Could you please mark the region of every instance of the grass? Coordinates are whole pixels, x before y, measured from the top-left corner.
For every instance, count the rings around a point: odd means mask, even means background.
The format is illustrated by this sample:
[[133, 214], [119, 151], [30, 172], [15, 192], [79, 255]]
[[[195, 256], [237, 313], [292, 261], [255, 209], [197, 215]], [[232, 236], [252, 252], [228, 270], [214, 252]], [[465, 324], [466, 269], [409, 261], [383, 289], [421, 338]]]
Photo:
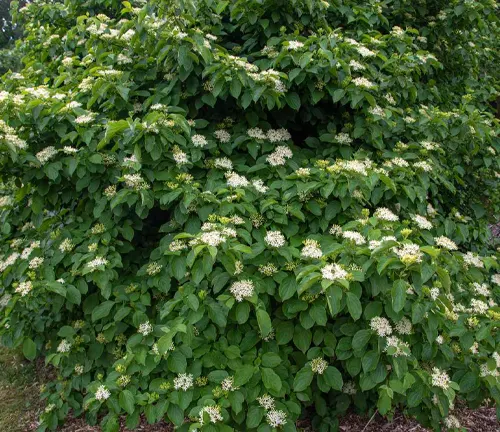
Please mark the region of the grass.
[[0, 346], [0, 431], [19, 432], [23, 432], [28, 429], [29, 424], [36, 416], [39, 406], [39, 385], [36, 378], [35, 364], [27, 362], [22, 355], [17, 352], [9, 350]]

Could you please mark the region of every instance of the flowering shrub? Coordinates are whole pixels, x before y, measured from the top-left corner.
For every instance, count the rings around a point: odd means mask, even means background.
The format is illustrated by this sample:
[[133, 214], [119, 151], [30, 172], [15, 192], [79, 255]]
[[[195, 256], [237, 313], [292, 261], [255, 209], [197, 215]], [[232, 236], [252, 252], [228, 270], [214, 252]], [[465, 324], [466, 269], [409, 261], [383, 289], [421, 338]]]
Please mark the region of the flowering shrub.
[[500, 282], [498, 252], [489, 236], [487, 215], [498, 215], [499, 127], [489, 104], [496, 97], [498, 24], [494, 1], [339, 2], [314, 0], [154, 1], [129, 3], [110, 0], [58, 2], [33, 1], [15, 14], [25, 31], [23, 70], [5, 75], [0, 94], [1, 240], [0, 332], [3, 344], [21, 347], [29, 360], [41, 355], [58, 370], [57, 379], [41, 391], [48, 404], [39, 430], [55, 429], [70, 411], [110, 432], [118, 430], [121, 414], [129, 428], [135, 428], [142, 414], [152, 423], [165, 418], [181, 431], [294, 431], [296, 419], [308, 417], [317, 431], [336, 431], [337, 417], [351, 408], [389, 415], [398, 407], [435, 429], [460, 427], [452, 412], [457, 397], [474, 406], [488, 399], [500, 402]]

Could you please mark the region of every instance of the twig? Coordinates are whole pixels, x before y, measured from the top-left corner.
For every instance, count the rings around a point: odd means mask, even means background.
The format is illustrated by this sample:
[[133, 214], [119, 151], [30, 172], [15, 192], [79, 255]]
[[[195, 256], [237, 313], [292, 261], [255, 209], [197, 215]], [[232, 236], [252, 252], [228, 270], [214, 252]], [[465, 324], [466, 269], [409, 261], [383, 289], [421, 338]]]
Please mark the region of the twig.
[[370, 423], [378, 412], [378, 408], [369, 420], [361, 432], [364, 432]]

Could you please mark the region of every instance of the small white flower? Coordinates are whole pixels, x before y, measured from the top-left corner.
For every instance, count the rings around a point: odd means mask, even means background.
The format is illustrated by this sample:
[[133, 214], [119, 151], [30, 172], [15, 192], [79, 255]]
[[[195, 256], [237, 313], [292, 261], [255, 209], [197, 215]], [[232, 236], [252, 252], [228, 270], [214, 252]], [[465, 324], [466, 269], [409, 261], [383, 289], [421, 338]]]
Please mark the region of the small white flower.
[[65, 339], [62, 339], [57, 348], [57, 352], [62, 353], [68, 353], [71, 349], [72, 344]]
[[183, 389], [181, 390], [186, 391], [193, 387], [193, 383], [194, 383], [192, 374], [190, 374], [180, 373], [173, 381], [175, 390]]
[[371, 319], [370, 324], [371, 329], [377, 333], [380, 337], [384, 337], [392, 334], [393, 329], [392, 328], [389, 322], [386, 318], [382, 317], [375, 317]]
[[444, 248], [450, 250], [457, 250], [458, 248], [455, 242], [454, 242], [450, 239], [444, 236], [439, 236], [441, 237], [435, 237], [434, 239], [436, 243], [436, 245]]
[[262, 396], [257, 398], [257, 400], [260, 406], [267, 410], [273, 410], [275, 406], [275, 402], [274, 398], [266, 394]]
[[141, 335], [146, 336], [153, 332], [153, 327], [149, 321], [140, 324], [138, 331], [138, 333], [143, 334]]
[[105, 400], [109, 398], [111, 394], [107, 388], [103, 385], [101, 385], [97, 390], [95, 394], [95, 399], [101, 401]]
[[320, 245], [317, 241], [309, 239], [308, 239], [304, 241], [304, 247], [302, 248], [301, 255], [302, 257], [307, 258], [318, 259], [322, 257], [322, 251]]
[[266, 418], [268, 423], [271, 427], [278, 428], [286, 424], [287, 423], [286, 418], [287, 417], [285, 412], [280, 410], [272, 410], [267, 413]]
[[229, 289], [231, 293], [235, 298], [237, 302], [241, 302], [243, 299], [252, 297], [254, 290], [254, 285], [252, 281], [248, 280], [238, 281], [233, 283]]
[[420, 215], [414, 215], [413, 218], [414, 222], [416, 223], [419, 228], [423, 229], [428, 230], [432, 229], [433, 226], [431, 222], [429, 221], [424, 217]]
[[223, 420], [220, 409], [218, 406], [208, 406], [204, 407], [200, 410], [198, 422], [202, 425], [204, 424], [204, 420], [203, 418], [205, 413], [208, 414], [210, 423], [216, 423]]
[[396, 332], [403, 335], [408, 335], [412, 333], [412, 324], [411, 322], [408, 318], [404, 317], [401, 320], [396, 323], [394, 327], [395, 327]]
[[346, 239], [351, 241], [357, 245], [361, 245], [366, 243], [366, 241], [365, 237], [361, 234], [355, 231], [342, 231], [342, 236]]
[[301, 41], [291, 40], [293, 41], [289, 41], [288, 44], [287, 49], [293, 51], [298, 50], [304, 47], [304, 43], [300, 42]]
[[328, 362], [323, 359], [324, 358], [319, 357], [314, 359], [311, 362], [311, 368], [313, 373], [318, 373], [316, 374], [322, 375], [328, 367]]
[[21, 294], [23, 297], [30, 293], [33, 288], [32, 282], [30, 281], [26, 281], [22, 282], [16, 287], [15, 292]]
[[374, 216], [382, 220], [394, 222], [399, 220], [399, 217], [391, 211], [389, 209], [382, 207], [383, 208], [379, 208], [375, 211]]
[[333, 263], [335, 264], [329, 264], [322, 268], [321, 272], [323, 279], [334, 281], [341, 279], [344, 279], [348, 276], [348, 272], [343, 269], [339, 264]]
[[44, 258], [40, 257], [34, 257], [29, 263], [29, 268], [32, 269], [36, 269], [42, 265], [44, 261]]
[[205, 147], [208, 143], [207, 139], [202, 135], [198, 134], [196, 134], [192, 136], [191, 139], [192, 142], [195, 147]]
[[450, 379], [447, 373], [436, 367], [434, 367], [432, 371], [431, 380], [432, 378], [432, 385], [436, 387], [439, 387], [445, 390], [449, 388]]
[[283, 234], [279, 231], [268, 231], [264, 239], [265, 243], [269, 246], [278, 248], [284, 246], [286, 242], [286, 240]]

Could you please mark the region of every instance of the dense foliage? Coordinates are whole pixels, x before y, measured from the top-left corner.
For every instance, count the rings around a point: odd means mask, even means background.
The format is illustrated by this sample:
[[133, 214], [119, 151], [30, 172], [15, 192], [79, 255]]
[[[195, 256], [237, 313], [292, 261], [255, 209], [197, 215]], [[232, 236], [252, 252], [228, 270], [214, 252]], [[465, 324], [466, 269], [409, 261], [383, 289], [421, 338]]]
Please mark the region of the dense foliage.
[[297, 418], [309, 418], [317, 431], [336, 431], [338, 416], [350, 409], [390, 416], [397, 407], [437, 430], [459, 428], [452, 409], [458, 398], [475, 407], [487, 400], [500, 403], [500, 294], [499, 255], [488, 229], [489, 219], [499, 215], [500, 130], [492, 105], [498, 93], [499, 24], [495, 0], [410, 1], [296, 0], [196, 0], [121, 2], [114, 0], [33, 2], [16, 12], [17, 23], [24, 28], [22, 71], [5, 74], [0, 95], [0, 222], [0, 330], [2, 344], [21, 347], [29, 360], [41, 355], [58, 370], [57, 379], [41, 391], [48, 404], [39, 430], [53, 429], [72, 411], [109, 432], [118, 430], [120, 414], [133, 429], [143, 412], [150, 423], [165, 418], [183, 431], [294, 431]]

